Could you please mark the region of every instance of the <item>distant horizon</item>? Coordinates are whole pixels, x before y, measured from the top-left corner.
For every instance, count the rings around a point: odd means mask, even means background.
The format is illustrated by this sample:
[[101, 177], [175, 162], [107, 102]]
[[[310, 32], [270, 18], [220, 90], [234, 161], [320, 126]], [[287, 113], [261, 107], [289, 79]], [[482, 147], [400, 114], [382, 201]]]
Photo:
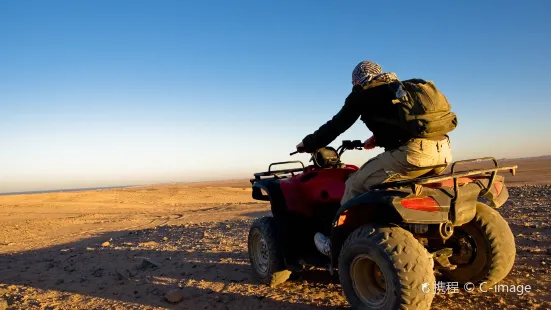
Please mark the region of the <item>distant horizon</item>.
[[[46, 193], [69, 192], [84, 191], [91, 190], [114, 189], [131, 188], [140, 187], [157, 186], [173, 184], [185, 184], [202, 183], [226, 181], [236, 181], [245, 180], [253, 177], [252, 173], [249, 178], [235, 176], [235, 177], [215, 179], [202, 179], [182, 181], [175, 181], [147, 183], [139, 184], [117, 185], [110, 186], [110, 185], [91, 187], [62, 188], [56, 188], [41, 190], [28, 190], [22, 191], [0, 192], [0, 196], [11, 195], [36, 194]], [[516, 158], [496, 158], [496, 160], [524, 160], [542, 158], [551, 158], [551, 154]]]

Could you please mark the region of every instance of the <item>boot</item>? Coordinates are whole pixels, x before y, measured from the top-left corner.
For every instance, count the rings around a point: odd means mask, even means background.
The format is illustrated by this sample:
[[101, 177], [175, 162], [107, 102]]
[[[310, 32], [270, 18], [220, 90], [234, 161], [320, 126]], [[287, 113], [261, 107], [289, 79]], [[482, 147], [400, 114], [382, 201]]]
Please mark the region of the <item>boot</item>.
[[319, 232], [315, 234], [314, 238], [314, 242], [319, 252], [327, 256], [330, 256], [331, 248], [331, 242], [329, 238], [322, 234], [322, 233]]

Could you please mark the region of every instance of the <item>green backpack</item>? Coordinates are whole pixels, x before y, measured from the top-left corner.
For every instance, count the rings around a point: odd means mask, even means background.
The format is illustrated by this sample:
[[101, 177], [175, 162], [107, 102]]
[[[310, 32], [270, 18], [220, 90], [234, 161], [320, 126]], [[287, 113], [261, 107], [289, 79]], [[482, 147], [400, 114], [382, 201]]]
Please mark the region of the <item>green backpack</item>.
[[[397, 107], [398, 119], [393, 120], [385, 119], [378, 119], [378, 121], [399, 126], [414, 137], [421, 138], [430, 138], [444, 135], [454, 130], [457, 126], [458, 122], [456, 114], [451, 111], [451, 106], [445, 96], [437, 89], [432, 81], [427, 81], [420, 79], [412, 79], [401, 81], [394, 81], [387, 84], [394, 94], [396, 99], [391, 102]], [[368, 88], [380, 85], [382, 83], [374, 83], [375, 85], [367, 85]]]

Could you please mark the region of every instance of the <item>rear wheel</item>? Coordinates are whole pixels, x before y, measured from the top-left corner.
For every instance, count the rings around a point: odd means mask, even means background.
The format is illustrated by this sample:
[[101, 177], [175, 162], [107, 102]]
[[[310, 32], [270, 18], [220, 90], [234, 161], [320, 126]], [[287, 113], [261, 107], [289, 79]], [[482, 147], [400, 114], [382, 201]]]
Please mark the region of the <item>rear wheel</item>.
[[284, 282], [289, 278], [291, 272], [285, 268], [284, 260], [276, 238], [275, 222], [273, 217], [264, 217], [256, 220], [252, 225], [249, 232], [248, 241], [248, 252], [254, 278], [260, 282], [271, 286], [275, 286]]
[[347, 239], [344, 244], [339, 257], [339, 276], [343, 291], [353, 309], [429, 309], [434, 296], [433, 291], [435, 279], [433, 270], [434, 264], [432, 257], [428, 252], [414, 237], [410, 232], [398, 227], [380, 227], [373, 225], [366, 225], [355, 230]]
[[477, 285], [486, 282], [483, 286], [487, 288], [492, 286], [506, 277], [513, 267], [516, 251], [514, 237], [508, 224], [497, 211], [485, 204], [479, 202], [476, 206], [477, 210], [475, 218], [468, 223], [454, 228], [454, 234], [445, 244], [454, 248], [454, 254], [449, 259], [451, 263], [457, 265], [456, 270], [441, 270], [442, 274], [449, 280], [461, 283], [471, 282]]

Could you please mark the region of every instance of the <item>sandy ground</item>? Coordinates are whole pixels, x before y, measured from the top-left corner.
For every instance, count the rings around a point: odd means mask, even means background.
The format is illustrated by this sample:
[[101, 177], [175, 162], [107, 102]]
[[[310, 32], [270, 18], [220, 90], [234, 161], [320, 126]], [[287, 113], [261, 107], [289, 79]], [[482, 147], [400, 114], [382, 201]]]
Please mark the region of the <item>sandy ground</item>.
[[[324, 271], [309, 271], [275, 289], [253, 283], [248, 260], [246, 242], [249, 225], [257, 217], [270, 214], [268, 204], [252, 200], [248, 182], [234, 181], [161, 186], [65, 193], [0, 196], [0, 308], [17, 309], [349, 309], [337, 281]], [[513, 272], [501, 283], [509, 285], [531, 285], [531, 291], [522, 295], [512, 292], [466, 292], [460, 289], [456, 294], [437, 294], [433, 303], [433, 309], [551, 309], [551, 224], [549, 220], [551, 185], [551, 164], [551, 158], [529, 160], [513, 160], [521, 167], [516, 177], [506, 176], [511, 187], [511, 198], [499, 211], [509, 222], [516, 237], [517, 257]], [[182, 298], [177, 304], [166, 301], [166, 293], [173, 291]]]

